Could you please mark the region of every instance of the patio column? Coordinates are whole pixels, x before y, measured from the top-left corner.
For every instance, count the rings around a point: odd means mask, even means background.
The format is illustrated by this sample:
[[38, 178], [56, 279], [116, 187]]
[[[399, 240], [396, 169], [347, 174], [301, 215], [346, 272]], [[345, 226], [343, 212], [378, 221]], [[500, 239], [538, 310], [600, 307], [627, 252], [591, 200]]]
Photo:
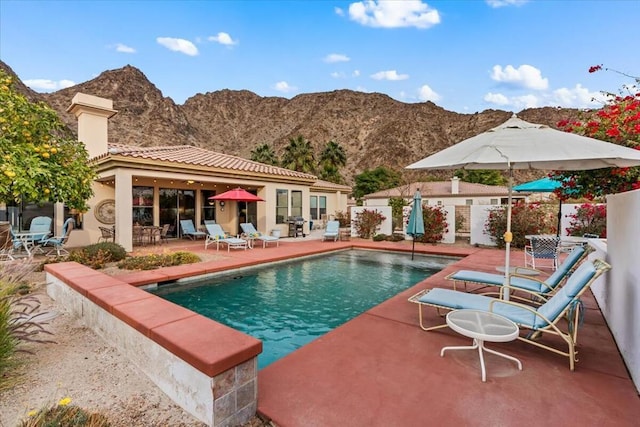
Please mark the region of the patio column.
[[116, 242], [125, 248], [126, 252], [131, 252], [133, 249], [132, 226], [133, 222], [132, 213], [133, 206], [132, 195], [132, 172], [128, 170], [118, 170], [115, 174], [115, 198], [116, 216], [115, 220], [116, 236]]

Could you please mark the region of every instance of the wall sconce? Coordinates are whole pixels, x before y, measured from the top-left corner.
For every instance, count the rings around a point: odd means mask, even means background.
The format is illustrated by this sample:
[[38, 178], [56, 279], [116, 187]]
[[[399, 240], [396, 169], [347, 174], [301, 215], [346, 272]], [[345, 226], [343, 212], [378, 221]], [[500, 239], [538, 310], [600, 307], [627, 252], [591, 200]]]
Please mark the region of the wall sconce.
[[223, 211], [224, 211], [225, 201], [219, 201], [220, 210]]

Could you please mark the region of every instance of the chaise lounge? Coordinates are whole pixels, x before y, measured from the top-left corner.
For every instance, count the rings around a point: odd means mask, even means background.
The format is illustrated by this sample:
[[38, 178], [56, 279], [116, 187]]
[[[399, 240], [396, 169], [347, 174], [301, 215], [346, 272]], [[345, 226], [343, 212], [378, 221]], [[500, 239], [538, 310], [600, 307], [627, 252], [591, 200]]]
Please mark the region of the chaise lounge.
[[[595, 280], [611, 268], [609, 264], [601, 260], [586, 261], [569, 276], [566, 283], [548, 300], [538, 307], [481, 295], [440, 288], [426, 289], [410, 297], [408, 301], [418, 304], [419, 322], [422, 329], [428, 331], [446, 327], [446, 324], [428, 327], [424, 325], [422, 307], [427, 306], [445, 310], [472, 309], [493, 312], [509, 319], [521, 327], [531, 330], [527, 335], [517, 337], [522, 341], [553, 352], [568, 357], [570, 362], [570, 370], [574, 370], [576, 360], [576, 346], [581, 307], [580, 298]], [[559, 336], [568, 346], [568, 351], [564, 351], [552, 346], [538, 341], [538, 336], [545, 333]], [[560, 324], [564, 322], [565, 317], [567, 321], [566, 331], [561, 329]]]
[[279, 246], [279, 238], [274, 236], [265, 235], [257, 231], [252, 223], [241, 223], [240, 226], [242, 230], [244, 235], [249, 239], [257, 239], [263, 241], [263, 248], [265, 248], [269, 242], [270, 243], [275, 242], [277, 247]]
[[227, 246], [228, 253], [231, 248], [236, 249], [247, 249], [248, 243], [246, 240], [238, 238], [232, 237], [228, 237], [219, 224], [204, 223], [208, 233], [206, 236], [205, 245], [205, 249], [207, 249], [209, 245], [215, 243], [216, 245], [216, 250], [219, 250], [220, 243], [228, 245]]
[[340, 225], [339, 221], [335, 220], [332, 220], [327, 222], [326, 228], [324, 233], [323, 234], [323, 241], [326, 240], [330, 240], [337, 241], [339, 237], [339, 231]]
[[189, 239], [194, 240], [198, 238], [205, 238], [207, 235], [207, 233], [201, 231], [197, 231], [192, 220], [180, 220], [180, 224], [182, 229], [182, 235], [189, 238]]

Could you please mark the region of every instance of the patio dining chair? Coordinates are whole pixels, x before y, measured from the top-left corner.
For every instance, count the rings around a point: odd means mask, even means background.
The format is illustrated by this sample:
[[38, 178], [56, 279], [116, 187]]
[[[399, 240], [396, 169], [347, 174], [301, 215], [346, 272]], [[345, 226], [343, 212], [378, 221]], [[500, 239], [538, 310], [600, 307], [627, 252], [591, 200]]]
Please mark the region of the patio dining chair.
[[66, 255], [70, 253], [64, 247], [68, 240], [70, 232], [71, 232], [75, 224], [74, 218], [68, 218], [63, 225], [63, 231], [62, 235], [49, 238], [45, 239], [42, 243], [42, 247], [50, 246], [54, 247], [45, 255], [49, 256], [55, 252], [58, 257], [64, 254]]
[[537, 235], [529, 236], [530, 243], [524, 247], [525, 266], [528, 267], [536, 268], [536, 260], [539, 268], [543, 267], [540, 262], [542, 260], [549, 260], [552, 266], [544, 268], [551, 268], [552, 270], [556, 270], [558, 266], [558, 258], [560, 241], [560, 237], [556, 236]]
[[103, 242], [101, 241], [108, 242], [115, 242], [115, 227], [106, 227], [100, 226], [99, 229], [101, 233], [101, 235], [98, 240], [98, 243]]
[[[570, 275], [565, 284], [550, 298], [542, 305], [536, 306], [475, 294], [467, 293], [449, 289], [437, 288], [424, 290], [410, 297], [408, 301], [418, 304], [419, 323], [422, 329], [428, 331], [446, 327], [446, 323], [429, 327], [424, 325], [422, 307], [427, 306], [445, 310], [472, 309], [493, 312], [509, 319], [524, 329], [529, 331], [526, 335], [517, 337], [519, 340], [564, 356], [568, 357], [571, 371], [575, 369], [577, 336], [581, 311], [581, 305], [580, 298], [589, 288], [594, 281], [611, 268], [609, 264], [601, 260], [583, 262], [578, 269]], [[568, 347], [566, 351], [543, 341], [544, 334], [550, 334], [561, 338]]]

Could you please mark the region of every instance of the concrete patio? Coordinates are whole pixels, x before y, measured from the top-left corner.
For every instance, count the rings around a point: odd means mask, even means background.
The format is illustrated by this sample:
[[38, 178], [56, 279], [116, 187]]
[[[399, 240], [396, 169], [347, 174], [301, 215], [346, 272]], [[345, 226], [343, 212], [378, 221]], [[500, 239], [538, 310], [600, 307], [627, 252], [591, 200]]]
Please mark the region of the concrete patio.
[[[518, 371], [514, 363], [490, 354], [486, 355], [487, 383], [481, 381], [478, 354], [473, 351], [450, 352], [440, 358], [440, 350], [444, 345], [470, 345], [470, 340], [446, 328], [432, 332], [422, 331], [418, 325], [417, 306], [407, 301], [407, 297], [426, 287], [452, 287], [444, 277], [452, 271], [464, 268], [493, 272], [503, 261], [504, 252], [496, 249], [483, 249], [460, 245], [418, 245], [417, 252], [463, 256], [461, 261], [370, 310], [299, 350], [261, 370], [258, 376], [258, 412], [279, 426], [352, 426], [501, 425], [636, 425], [640, 415], [640, 400], [609, 330], [591, 294], [584, 300], [586, 311], [584, 323], [580, 330], [576, 370], [571, 372], [566, 358], [521, 342], [492, 343], [488, 346], [519, 358], [524, 370]], [[220, 268], [234, 268], [340, 248], [354, 247], [411, 251], [409, 242], [374, 242], [357, 239], [341, 242], [319, 242], [317, 234], [307, 238], [283, 239], [279, 247], [259, 248], [246, 251], [218, 252], [225, 257], [219, 260]], [[168, 246], [172, 250], [183, 249], [203, 253], [204, 242], [173, 241]], [[444, 320], [433, 310], [426, 310], [426, 324], [441, 324]], [[154, 272], [137, 272], [126, 275], [130, 283], [144, 281], [143, 276]], [[523, 260], [521, 252], [513, 251], [513, 265]], [[155, 248], [142, 248], [138, 251], [168, 250], [166, 245]]]

